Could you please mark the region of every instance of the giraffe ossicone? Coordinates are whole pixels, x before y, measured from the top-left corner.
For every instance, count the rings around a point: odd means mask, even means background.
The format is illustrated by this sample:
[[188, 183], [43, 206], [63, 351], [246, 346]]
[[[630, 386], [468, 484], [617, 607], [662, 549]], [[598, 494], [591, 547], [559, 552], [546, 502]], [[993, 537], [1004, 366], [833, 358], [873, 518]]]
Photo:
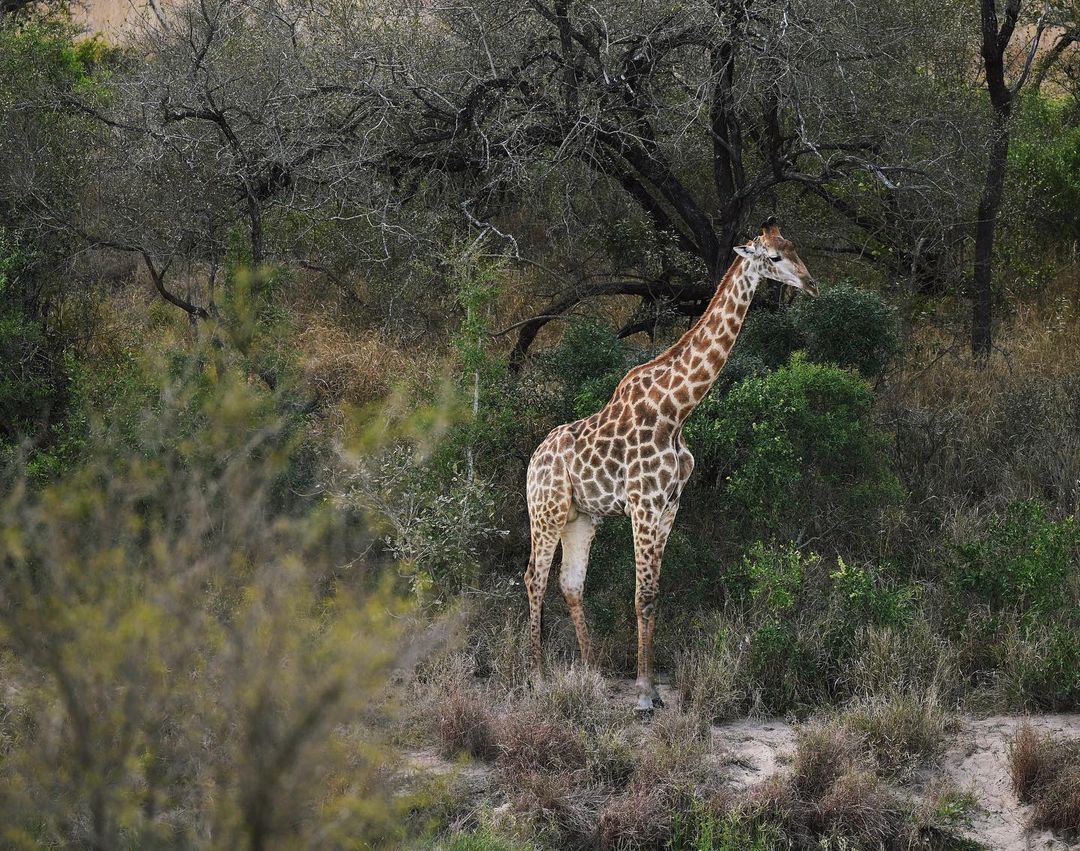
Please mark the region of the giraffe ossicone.
[[631, 518], [635, 553], [638, 711], [651, 711], [657, 701], [651, 670], [652, 639], [655, 628], [663, 552], [678, 511], [681, 494], [695, 463], [681, 436], [684, 423], [718, 378], [738, 335], [759, 281], [767, 277], [813, 296], [818, 290], [792, 243], [784, 238], [771, 217], [754, 240], [735, 249], [737, 257], [718, 285], [706, 310], [678, 341], [655, 359], [629, 370], [606, 406], [594, 415], [552, 429], [533, 454], [526, 475], [532, 551], [524, 580], [530, 604], [530, 644], [534, 672], [541, 669], [541, 612], [552, 560], [558, 543], [563, 544], [560, 583], [574, 625], [583, 661], [589, 659], [589, 637], [582, 602], [590, 548], [598, 525], [605, 517], [626, 515]]

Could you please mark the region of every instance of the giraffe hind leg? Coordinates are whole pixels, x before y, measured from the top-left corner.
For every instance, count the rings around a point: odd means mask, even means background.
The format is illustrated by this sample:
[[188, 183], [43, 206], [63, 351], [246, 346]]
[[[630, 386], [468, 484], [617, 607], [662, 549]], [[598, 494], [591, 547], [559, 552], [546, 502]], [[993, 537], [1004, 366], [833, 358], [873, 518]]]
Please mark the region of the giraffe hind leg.
[[531, 462], [528, 474], [528, 497], [531, 538], [531, 554], [524, 581], [529, 603], [529, 636], [531, 664], [535, 675], [540, 675], [542, 663], [541, 637], [542, 609], [552, 560], [562, 532], [571, 511], [571, 489], [564, 465], [558, 456], [543, 455]]
[[560, 585], [574, 625], [582, 660], [587, 665], [590, 660], [590, 641], [582, 601], [590, 548], [598, 523], [597, 519], [589, 515], [581, 514], [575, 519], [567, 523], [561, 532], [562, 554], [562, 562], [560, 576]]

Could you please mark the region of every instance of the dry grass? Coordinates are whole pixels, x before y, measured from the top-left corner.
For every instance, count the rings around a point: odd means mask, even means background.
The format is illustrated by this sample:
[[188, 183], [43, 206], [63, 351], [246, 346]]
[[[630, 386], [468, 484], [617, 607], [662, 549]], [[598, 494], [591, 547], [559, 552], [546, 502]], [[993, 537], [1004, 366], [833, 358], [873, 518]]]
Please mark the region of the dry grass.
[[814, 809], [811, 819], [817, 833], [828, 836], [840, 836], [858, 839], [858, 847], [880, 847], [886, 839], [897, 837], [902, 816], [895, 798], [871, 770], [852, 766], [835, 778]]
[[1032, 816], [1032, 822], [1035, 826], [1068, 832], [1073, 835], [1080, 834], [1080, 766], [1075, 763], [1066, 767], [1055, 777], [1054, 781], [1046, 785], [1036, 800]]
[[947, 638], [937, 633], [924, 617], [917, 617], [903, 627], [871, 626], [860, 629], [856, 637], [856, 648], [841, 674], [844, 691], [860, 699], [869, 699], [901, 692], [922, 693], [933, 691], [944, 699], [957, 697], [962, 682], [955, 649]]
[[911, 346], [912, 355], [905, 369], [891, 379], [881, 398], [882, 417], [896, 434], [899, 468], [916, 506], [924, 506], [937, 518], [996, 508], [1016, 500], [1037, 497], [1054, 503], [1064, 512], [1075, 512], [1080, 505], [1080, 486], [1075, 473], [1080, 460], [1080, 348], [1075, 346], [1076, 316], [1057, 304], [1045, 308], [1023, 307], [996, 330], [1001, 348], [981, 370], [971, 359], [962, 340], [935, 339], [925, 328]]
[[1080, 831], [1080, 741], [1054, 738], [1048, 734], [1040, 735], [1025, 723], [1018, 729], [1009, 753], [1010, 770], [1013, 788], [1019, 800], [1033, 805], [1031, 821], [1034, 826], [1076, 833]]
[[628, 791], [608, 802], [601, 813], [599, 823], [599, 844], [602, 849], [613, 851], [634, 851], [663, 847], [671, 832], [670, 812], [665, 805], [661, 791], [651, 786], [639, 784], [631, 787]]
[[506, 714], [500, 719], [498, 733], [499, 765], [510, 772], [559, 772], [577, 770], [586, 767], [586, 751], [583, 738], [576, 727], [559, 720], [550, 720], [526, 710]]
[[950, 722], [936, 693], [930, 691], [925, 693], [907, 692], [896, 692], [890, 695], [863, 700], [844, 711], [840, 719], [845, 726], [862, 736], [879, 769], [889, 776], [894, 777], [906, 775], [939, 757], [943, 751]]
[[567, 667], [557, 667], [537, 686], [534, 701], [542, 715], [560, 718], [583, 727], [592, 727], [607, 721], [611, 714], [612, 701], [608, 697], [604, 679], [596, 669], [576, 662]]
[[759, 698], [751, 687], [751, 665], [749, 645], [740, 638], [751, 630], [740, 618], [729, 616], [725, 613], [709, 620], [700, 631], [700, 635], [712, 638], [689, 648], [678, 656], [675, 674], [675, 684], [682, 704], [715, 721], [721, 721], [758, 714]]
[[329, 401], [358, 405], [367, 404], [386, 396], [396, 383], [420, 384], [430, 380], [432, 367], [438, 360], [438, 356], [404, 347], [399, 342], [384, 334], [347, 329], [330, 318], [316, 314], [305, 317], [295, 341], [302, 363], [301, 381], [316, 389]]
[[453, 757], [465, 753], [475, 758], [487, 760], [493, 759], [499, 755], [496, 721], [486, 701], [474, 693], [460, 689], [455, 689], [441, 697], [436, 706], [436, 726], [441, 750], [446, 757]]
[[792, 779], [795, 791], [804, 799], [818, 800], [826, 794], [833, 783], [857, 764], [861, 756], [862, 742], [849, 730], [835, 723], [808, 724], [799, 730], [792, 772]]
[[559, 774], [526, 771], [515, 775], [511, 806], [516, 815], [529, 821], [540, 836], [546, 838], [548, 847], [571, 849], [591, 849], [597, 847], [599, 815], [602, 797], [597, 789], [575, 785]]

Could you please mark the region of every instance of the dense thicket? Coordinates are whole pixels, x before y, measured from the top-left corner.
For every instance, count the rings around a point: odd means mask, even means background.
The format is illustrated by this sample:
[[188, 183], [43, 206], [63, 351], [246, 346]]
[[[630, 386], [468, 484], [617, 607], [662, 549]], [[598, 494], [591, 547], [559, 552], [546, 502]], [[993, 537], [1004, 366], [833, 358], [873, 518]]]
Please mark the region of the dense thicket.
[[[638, 809], [689, 813], [652, 844], [685, 847], [710, 824], [695, 791], [641, 792], [634, 778], [681, 767], [668, 740], [636, 764], [589, 713], [603, 687], [590, 679], [536, 692], [532, 711], [569, 717], [581, 734], [555, 733], [546, 720], [493, 722], [483, 700], [523, 695], [520, 576], [529, 552], [522, 482], [528, 456], [550, 428], [599, 409], [628, 369], [662, 351], [704, 307], [737, 244], [773, 213], [823, 286], [815, 302], [762, 287], [726, 371], [684, 430], [698, 463], [664, 561], [658, 653], [689, 713], [677, 724], [838, 707], [884, 767], [897, 765], [882, 718], [913, 704], [932, 727], [947, 708], [1074, 709], [1080, 704], [1080, 267], [1080, 96], [1074, 4], [997, 3], [1016, 22], [1000, 60], [1017, 87], [1004, 114], [986, 96], [983, 20], [970, 2], [568, 2], [357, 3], [334, 0], [186, 0], [151, 7], [138, 25], [111, 40], [80, 34], [62, 7], [0, 3], [0, 674], [0, 778], [5, 842], [17, 847], [355, 846], [442, 833], [460, 814], [400, 793], [385, 756], [388, 733], [408, 742], [384, 696], [416, 665], [444, 743], [499, 763], [529, 802], [527, 823], [557, 846], [582, 827], [555, 804], [560, 785], [623, 796], [594, 820], [617, 847]], [[604, 671], [632, 668], [633, 556], [625, 521], [600, 528], [585, 596]], [[841, 741], [843, 770], [820, 788], [777, 787], [798, 814], [782, 825], [757, 811], [726, 823], [739, 842], [834, 837], [807, 815], [838, 784], [869, 780]], [[991, 261], [973, 256], [986, 175], [1005, 157]], [[403, 641], [462, 609], [466, 653]], [[971, 299], [996, 319], [972, 360]], [[573, 642], [553, 598], [550, 653], [560, 659]], [[559, 739], [547, 765], [526, 765], [545, 745], [537, 730]], [[903, 819], [895, 801], [878, 796], [891, 831]]]

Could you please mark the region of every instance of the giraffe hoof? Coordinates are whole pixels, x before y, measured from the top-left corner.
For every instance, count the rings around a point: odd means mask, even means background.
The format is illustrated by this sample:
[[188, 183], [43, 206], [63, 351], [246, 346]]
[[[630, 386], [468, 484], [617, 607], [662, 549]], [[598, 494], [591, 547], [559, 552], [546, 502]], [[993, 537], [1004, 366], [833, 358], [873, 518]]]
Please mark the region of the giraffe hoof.
[[655, 712], [654, 708], [647, 708], [635, 707], [635, 714], [638, 720], [642, 722], [647, 722], [653, 719]]
[[639, 717], [646, 718], [651, 718], [655, 708], [655, 703], [653, 699], [647, 695], [642, 694], [638, 696], [637, 703], [635, 709]]
[[665, 708], [665, 704], [662, 698], [658, 694], [653, 699], [653, 707], [657, 709], [661, 709]]

